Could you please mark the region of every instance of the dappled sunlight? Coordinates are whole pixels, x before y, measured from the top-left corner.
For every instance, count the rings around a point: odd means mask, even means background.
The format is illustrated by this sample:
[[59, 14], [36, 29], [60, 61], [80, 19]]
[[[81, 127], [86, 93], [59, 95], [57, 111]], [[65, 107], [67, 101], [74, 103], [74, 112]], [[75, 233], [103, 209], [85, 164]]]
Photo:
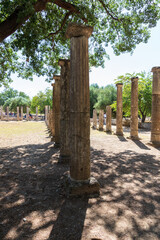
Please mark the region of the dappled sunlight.
[[43, 137], [40, 142], [36, 139], [29, 142], [27, 137], [23, 143], [4, 147], [0, 149], [0, 168], [1, 172], [0, 181], [0, 239], [5, 240], [88, 240], [94, 239], [111, 240], [130, 240], [137, 239], [144, 240], [148, 239], [157, 240], [160, 238], [160, 205], [159, 207], [160, 199], [159, 192], [160, 176], [159, 172], [160, 166], [159, 150], [147, 145], [142, 141], [138, 143], [124, 137], [123, 141], [115, 135], [107, 135], [105, 132], [91, 135], [91, 175], [97, 179], [100, 184], [100, 196], [95, 198], [79, 197], [68, 197], [65, 182], [69, 172], [69, 165], [58, 163], [59, 154], [59, 150], [54, 148], [54, 144], [47, 139], [44, 127]]

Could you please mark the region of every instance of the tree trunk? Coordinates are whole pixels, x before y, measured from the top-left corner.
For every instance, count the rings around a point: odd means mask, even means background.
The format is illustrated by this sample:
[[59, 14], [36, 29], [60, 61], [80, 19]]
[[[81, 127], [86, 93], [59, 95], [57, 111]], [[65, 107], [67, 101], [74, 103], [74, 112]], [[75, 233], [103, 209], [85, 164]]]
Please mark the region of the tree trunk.
[[142, 116], [141, 123], [144, 123], [145, 121], [146, 115], [141, 114], [143, 115]]

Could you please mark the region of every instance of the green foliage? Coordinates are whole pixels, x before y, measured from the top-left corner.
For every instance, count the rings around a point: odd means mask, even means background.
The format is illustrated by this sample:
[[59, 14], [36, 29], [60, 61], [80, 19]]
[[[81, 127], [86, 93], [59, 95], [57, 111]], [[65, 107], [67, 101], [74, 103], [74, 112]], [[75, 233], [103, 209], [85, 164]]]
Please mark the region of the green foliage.
[[97, 103], [95, 103], [94, 107], [99, 110], [102, 109], [105, 111], [106, 111], [106, 107], [107, 105], [111, 105], [116, 99], [116, 90], [115, 86], [111, 85], [107, 85], [107, 86], [103, 88], [103, 87], [99, 89], [97, 101]]
[[9, 110], [15, 112], [17, 112], [17, 107], [19, 107], [23, 106], [24, 113], [25, 111], [26, 113], [26, 109], [27, 105], [29, 108], [30, 104], [30, 99], [19, 96], [20, 97], [17, 97], [10, 99]]
[[12, 89], [14, 88], [7, 88], [1, 93], [0, 94], [0, 105], [3, 106], [3, 109], [6, 110], [6, 107], [9, 106], [9, 110], [15, 112], [17, 112], [17, 107], [23, 106], [24, 107], [24, 111], [26, 111], [26, 106], [30, 106], [30, 99], [28, 95], [27, 95], [23, 92], [17, 92], [19, 91]]
[[90, 115], [92, 118], [93, 114], [93, 109], [96, 108], [97, 110], [104, 109], [102, 110], [106, 111], [106, 107], [107, 105], [111, 105], [116, 99], [116, 88], [112, 85], [108, 85], [105, 87], [103, 87], [99, 88], [97, 84], [94, 84], [90, 86]]
[[[125, 117], [130, 117], [131, 111], [131, 78], [133, 77], [137, 77], [139, 78], [138, 85], [138, 101], [139, 115], [144, 123], [146, 116], [151, 116], [151, 112], [152, 96], [152, 78], [151, 73], [142, 72], [140, 73], [136, 73], [130, 74], [128, 73], [124, 75], [117, 77], [117, 80], [116, 78], [115, 83], [123, 83], [123, 112]], [[117, 105], [116, 100], [112, 105], [112, 109], [115, 111], [116, 111]]]
[[90, 117], [93, 117], [93, 113], [94, 105], [96, 104], [98, 96], [99, 86], [96, 84], [92, 84], [90, 87]]
[[[10, 76], [11, 72], [17, 72], [23, 78], [32, 80], [35, 73], [38, 76], [47, 76], [47, 81], [51, 81], [53, 77], [59, 70], [58, 63], [59, 58], [69, 58], [69, 40], [66, 40], [65, 34], [68, 23], [73, 22], [84, 23], [84, 18], [86, 23], [94, 27], [94, 31], [90, 39], [90, 47], [89, 52], [90, 66], [104, 66], [104, 58], [108, 56], [106, 48], [110, 43], [116, 55], [126, 52], [130, 52], [134, 50], [137, 44], [144, 42], [146, 43], [150, 35], [150, 28], [155, 26], [160, 17], [159, 10], [160, 9], [159, 0], [152, 1], [150, 0], [121, 0], [111, 1], [103, 0], [93, 1], [89, 0], [83, 1], [78, 0], [74, 1], [69, 0], [65, 1], [59, 0], [60, 1], [45, 0], [41, 1], [35, 0], [1, 0], [0, 17], [0, 33], [4, 34], [10, 29], [14, 29], [12, 20], [10, 24], [5, 22], [17, 9], [18, 17], [16, 23], [17, 29], [13, 30], [13, 34], [8, 34], [6, 39], [0, 44], [0, 83], [6, 85], [11, 81]], [[37, 3], [44, 5], [44, 7], [36, 8]], [[6, 24], [5, 32], [2, 27]]]
[[32, 98], [31, 105], [31, 112], [35, 112], [34, 113], [36, 112], [36, 107], [38, 107], [38, 111], [41, 113], [44, 113], [45, 105], [51, 106], [52, 108], [52, 90], [51, 90], [48, 88], [47, 88], [44, 93], [41, 91], [35, 96]]

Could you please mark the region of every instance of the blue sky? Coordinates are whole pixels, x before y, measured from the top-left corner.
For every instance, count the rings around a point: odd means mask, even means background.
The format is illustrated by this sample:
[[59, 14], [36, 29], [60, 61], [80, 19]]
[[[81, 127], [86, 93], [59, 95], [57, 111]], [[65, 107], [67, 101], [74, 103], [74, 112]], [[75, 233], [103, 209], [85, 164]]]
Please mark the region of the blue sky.
[[[124, 54], [119, 55], [121, 56], [115, 56], [111, 48], [107, 48], [107, 52], [110, 56], [110, 60], [106, 60], [104, 69], [100, 67], [98, 68], [92, 68], [92, 71], [90, 73], [90, 84], [96, 83], [100, 86], [105, 86], [109, 84], [114, 84], [114, 80], [117, 76], [122, 75], [126, 73], [140, 72], [144, 70], [148, 72], [151, 71], [152, 67], [156, 66], [160, 66], [160, 20], [156, 27], [151, 30], [151, 37], [147, 44], [138, 44], [132, 55], [130, 53]], [[35, 76], [33, 82], [28, 80], [24, 80], [17, 78], [14, 74], [14, 81], [10, 86], [15, 89], [19, 91], [23, 91], [31, 97], [35, 96], [39, 91], [44, 91], [47, 87], [51, 88], [51, 84], [46, 82], [42, 77], [39, 78]]]

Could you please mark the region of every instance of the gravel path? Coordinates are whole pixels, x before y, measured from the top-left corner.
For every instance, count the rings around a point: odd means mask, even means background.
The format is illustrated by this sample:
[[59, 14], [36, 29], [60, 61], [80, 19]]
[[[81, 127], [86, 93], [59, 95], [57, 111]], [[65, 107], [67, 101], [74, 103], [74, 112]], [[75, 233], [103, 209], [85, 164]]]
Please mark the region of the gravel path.
[[129, 129], [124, 129], [124, 137], [118, 137], [114, 134], [110, 135], [96, 130], [91, 130], [91, 170], [92, 174], [99, 182], [101, 186], [101, 195], [97, 198], [89, 198], [85, 197], [77, 198], [68, 198], [65, 191], [64, 180], [69, 170], [68, 166], [56, 163], [60, 152], [54, 148], [49, 136], [44, 122], [0, 122], [0, 239], [5, 240], [114, 240], [160, 240], [160, 175], [159, 171], [160, 167], [160, 149], [154, 148], [148, 144], [150, 137], [150, 133], [140, 130], [141, 141], [133, 141], [127, 138], [129, 135]]

